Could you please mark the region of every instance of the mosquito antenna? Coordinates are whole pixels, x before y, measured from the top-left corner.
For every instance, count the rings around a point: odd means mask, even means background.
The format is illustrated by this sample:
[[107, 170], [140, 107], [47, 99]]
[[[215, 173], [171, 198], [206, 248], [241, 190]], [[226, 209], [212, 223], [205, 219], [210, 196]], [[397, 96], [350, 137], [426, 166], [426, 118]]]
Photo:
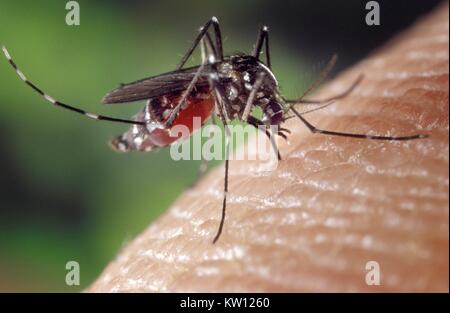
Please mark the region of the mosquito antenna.
[[313, 91], [324, 81], [331, 71], [335, 65], [337, 61], [337, 54], [333, 54], [333, 55], [325, 67], [321, 72], [319, 76], [307, 90], [303, 93], [301, 97], [298, 98], [297, 102], [300, 101], [307, 95]]
[[4, 54], [6, 58], [10, 64], [15, 70], [17, 74], [20, 78], [23, 81], [46, 100], [51, 103], [62, 108], [81, 114], [86, 117], [97, 120], [103, 120], [113, 122], [129, 124], [140, 125], [146, 125], [146, 122], [143, 122], [131, 120], [112, 117], [97, 114], [88, 112], [76, 107], [66, 104], [55, 99], [43, 91], [33, 83], [26, 78], [22, 71], [18, 68], [5, 46], [3, 46], [2, 49]]
[[331, 101], [329, 102], [319, 106], [312, 109], [311, 109], [301, 112], [301, 115], [305, 115], [316, 111], [321, 110], [333, 104], [334, 104], [335, 101]]
[[361, 82], [363, 80], [364, 76], [363, 74], [360, 74], [352, 84], [345, 91], [340, 94], [324, 99], [318, 100], [303, 99], [295, 100], [286, 100], [286, 102], [294, 105], [297, 104], [321, 104], [332, 101], [338, 100], [343, 98], [350, 94]]

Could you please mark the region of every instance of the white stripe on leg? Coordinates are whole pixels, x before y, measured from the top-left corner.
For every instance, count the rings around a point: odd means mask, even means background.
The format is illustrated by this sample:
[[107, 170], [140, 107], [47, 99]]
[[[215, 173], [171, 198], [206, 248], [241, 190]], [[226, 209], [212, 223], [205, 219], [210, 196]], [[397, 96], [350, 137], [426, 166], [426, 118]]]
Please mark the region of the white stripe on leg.
[[8, 60], [11, 60], [11, 57], [5, 46], [2, 46], [2, 49], [5, 56]]
[[16, 69], [16, 72], [21, 79], [26, 82], [27, 80], [27, 79], [23, 73], [18, 69]]
[[54, 104], [56, 104], [56, 100], [50, 96], [46, 94], [43, 95], [45, 99]]

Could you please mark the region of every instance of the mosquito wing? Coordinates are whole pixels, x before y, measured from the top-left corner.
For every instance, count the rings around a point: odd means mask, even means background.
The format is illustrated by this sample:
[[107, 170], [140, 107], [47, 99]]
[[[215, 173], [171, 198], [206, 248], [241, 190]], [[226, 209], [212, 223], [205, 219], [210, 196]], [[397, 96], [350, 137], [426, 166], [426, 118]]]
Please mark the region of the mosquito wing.
[[[118, 88], [106, 94], [102, 101], [105, 104], [130, 102], [142, 100], [146, 100], [164, 95], [167, 95], [181, 92], [186, 89], [194, 77], [198, 69], [198, 66], [196, 66], [151, 77], [143, 79], [137, 81], [122, 85]], [[206, 65], [196, 84], [196, 87], [205, 87], [209, 85], [208, 77], [213, 70], [210, 65]]]

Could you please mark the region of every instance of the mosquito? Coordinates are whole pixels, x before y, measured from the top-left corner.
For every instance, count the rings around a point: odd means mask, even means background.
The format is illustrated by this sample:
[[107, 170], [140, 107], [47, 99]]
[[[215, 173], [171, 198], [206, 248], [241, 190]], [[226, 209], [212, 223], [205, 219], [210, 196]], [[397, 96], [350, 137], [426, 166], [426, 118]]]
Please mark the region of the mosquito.
[[[129, 130], [111, 141], [112, 148], [121, 152], [138, 151], [149, 151], [168, 146], [185, 138], [175, 136], [171, 136], [171, 129], [177, 125], [188, 126], [191, 135], [195, 130], [194, 118], [199, 118], [201, 127], [209, 120], [219, 119], [226, 128], [234, 119], [263, 130], [270, 141], [279, 160], [282, 160], [274, 136], [279, 136], [286, 139], [290, 131], [280, 126], [288, 119], [296, 116], [313, 134], [317, 134], [375, 140], [402, 141], [425, 138], [426, 134], [420, 134], [405, 136], [384, 136], [332, 131], [319, 128], [309, 122], [303, 115], [325, 107], [349, 94], [361, 81], [362, 75], [346, 90], [339, 95], [317, 101], [304, 98], [321, 83], [336, 62], [335, 55], [322, 72], [318, 79], [299, 99], [289, 100], [281, 95], [278, 82], [272, 70], [269, 46], [269, 32], [266, 26], [260, 27], [252, 54], [241, 53], [224, 57], [221, 32], [218, 19], [214, 16], [201, 27], [190, 48], [184, 55], [174, 71], [124, 84], [106, 94], [101, 101], [106, 104], [131, 102], [145, 100], [146, 103], [142, 111], [131, 119], [124, 119], [91, 113], [74, 106], [56, 100], [29, 80], [17, 66], [6, 48], [2, 48], [5, 57], [21, 79], [49, 102], [57, 106], [80, 114], [95, 120], [103, 120], [118, 123], [132, 124]], [[226, 132], [226, 150], [222, 208], [219, 225], [213, 243], [217, 242], [222, 233], [225, 219], [227, 203], [229, 162], [229, 132]], [[200, 66], [184, 67], [199, 46], [201, 51], [202, 60]], [[316, 105], [314, 109], [302, 112], [297, 109], [299, 105]], [[257, 106], [262, 110], [262, 118], [258, 119], [252, 113]], [[260, 60], [263, 52], [265, 56], [265, 61]], [[203, 173], [206, 166], [201, 166]]]

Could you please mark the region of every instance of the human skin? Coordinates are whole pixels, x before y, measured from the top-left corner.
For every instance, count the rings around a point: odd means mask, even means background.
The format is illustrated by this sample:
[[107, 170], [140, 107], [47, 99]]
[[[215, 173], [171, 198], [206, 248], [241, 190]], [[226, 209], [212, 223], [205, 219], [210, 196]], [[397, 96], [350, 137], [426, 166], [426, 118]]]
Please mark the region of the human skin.
[[[119, 253], [87, 291], [94, 292], [145, 292], [149, 291], [204, 292], [379, 291], [449, 291], [448, 169], [448, 71], [448, 33], [449, 23], [448, 8], [445, 4], [384, 47], [342, 74], [313, 96], [319, 100], [343, 91], [362, 72], [366, 77], [352, 94], [323, 110], [306, 115], [310, 122], [324, 129], [351, 132], [392, 135], [430, 134], [429, 138], [403, 142], [387, 142], [336, 137], [310, 133], [298, 119], [291, 119], [285, 124], [292, 132], [289, 145], [280, 140], [280, 151], [283, 157], [274, 171], [260, 172], [254, 161], [231, 161], [227, 215], [223, 233], [217, 244], [211, 244], [219, 223], [223, 184], [223, 165], [213, 170], [193, 188], [182, 194], [169, 210]], [[366, 263], [373, 260], [379, 264], [381, 276], [380, 285], [366, 285]]]

